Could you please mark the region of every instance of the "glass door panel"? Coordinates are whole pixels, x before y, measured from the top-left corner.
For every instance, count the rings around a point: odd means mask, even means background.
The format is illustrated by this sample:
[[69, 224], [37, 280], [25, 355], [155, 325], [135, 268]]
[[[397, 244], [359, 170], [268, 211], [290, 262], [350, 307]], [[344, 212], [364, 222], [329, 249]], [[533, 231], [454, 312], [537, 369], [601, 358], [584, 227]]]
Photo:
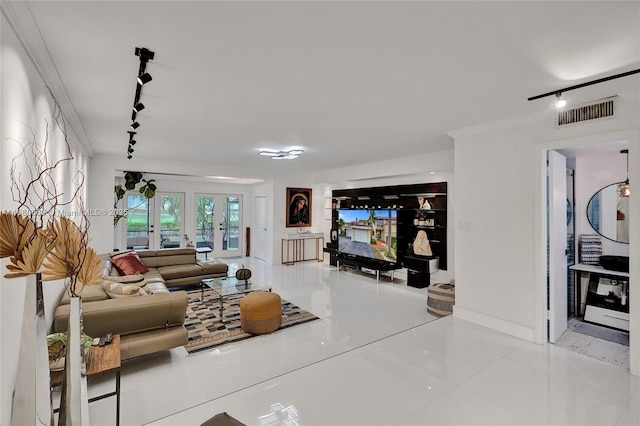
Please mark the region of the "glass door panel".
[[215, 219], [215, 208], [216, 200], [214, 195], [196, 195], [196, 238], [195, 240], [197, 249], [198, 248], [208, 247], [212, 249], [214, 248]]
[[127, 249], [149, 249], [149, 238], [152, 227], [150, 224], [149, 200], [141, 194], [128, 194], [126, 200], [128, 210], [126, 218], [127, 222], [126, 233]]
[[160, 229], [159, 238], [159, 248], [180, 248], [184, 233], [183, 231], [184, 201], [184, 194], [180, 193], [157, 193], [155, 198], [158, 212], [156, 219], [156, 229]]
[[230, 196], [226, 196], [223, 201], [223, 209], [222, 228], [223, 236], [222, 247], [223, 251], [236, 252], [229, 255], [237, 256], [239, 254], [240, 246], [240, 204], [239, 197]]

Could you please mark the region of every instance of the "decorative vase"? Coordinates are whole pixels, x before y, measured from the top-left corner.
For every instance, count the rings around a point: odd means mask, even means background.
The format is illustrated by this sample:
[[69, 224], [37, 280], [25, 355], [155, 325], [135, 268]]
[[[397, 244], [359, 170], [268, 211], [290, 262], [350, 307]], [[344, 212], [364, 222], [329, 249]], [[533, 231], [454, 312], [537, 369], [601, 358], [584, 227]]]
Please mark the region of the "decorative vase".
[[84, 358], [82, 331], [82, 301], [80, 297], [70, 297], [70, 306], [69, 321], [67, 329], [67, 347], [65, 359], [65, 370], [63, 378], [60, 407], [58, 426], [89, 425], [88, 398], [86, 372], [86, 366]]
[[53, 413], [50, 388], [49, 386], [50, 378], [48, 356], [46, 323], [44, 313], [44, 301], [41, 276], [40, 273], [26, 277], [25, 297], [20, 345], [15, 388], [12, 402], [11, 425], [40, 424], [53, 425]]

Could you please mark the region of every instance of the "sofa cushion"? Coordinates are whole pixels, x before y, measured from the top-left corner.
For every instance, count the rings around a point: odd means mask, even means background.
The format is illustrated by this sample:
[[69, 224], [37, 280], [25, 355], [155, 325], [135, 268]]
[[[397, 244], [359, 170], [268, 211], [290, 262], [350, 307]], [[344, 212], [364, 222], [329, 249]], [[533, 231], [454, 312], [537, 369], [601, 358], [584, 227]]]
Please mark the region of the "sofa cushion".
[[122, 297], [139, 296], [146, 296], [149, 294], [139, 286], [134, 284], [124, 284], [103, 280], [102, 285], [108, 296], [113, 299]]
[[196, 252], [194, 248], [184, 248], [180, 249], [173, 249], [147, 250], [138, 252], [142, 263], [148, 267], [157, 267], [190, 264], [192, 265], [196, 263]]
[[[90, 286], [83, 286], [80, 296], [83, 302], [89, 302], [105, 300], [109, 298], [107, 294], [101, 285], [94, 285]], [[70, 303], [70, 297], [67, 291], [65, 290], [59, 305], [65, 305]]]
[[225, 273], [225, 276], [228, 271], [228, 265], [225, 263], [216, 259], [201, 259], [196, 262], [201, 266], [204, 273], [207, 274]]
[[135, 275], [143, 273], [148, 272], [148, 267], [141, 263], [139, 258], [135, 254], [131, 254], [131, 253], [124, 256], [120, 256], [116, 258], [112, 258], [113, 263], [122, 275]]
[[163, 266], [157, 267], [158, 272], [160, 273], [165, 280], [169, 280], [179, 278], [198, 276], [204, 274], [201, 266], [194, 263], [190, 264], [186, 264], [167, 266]]

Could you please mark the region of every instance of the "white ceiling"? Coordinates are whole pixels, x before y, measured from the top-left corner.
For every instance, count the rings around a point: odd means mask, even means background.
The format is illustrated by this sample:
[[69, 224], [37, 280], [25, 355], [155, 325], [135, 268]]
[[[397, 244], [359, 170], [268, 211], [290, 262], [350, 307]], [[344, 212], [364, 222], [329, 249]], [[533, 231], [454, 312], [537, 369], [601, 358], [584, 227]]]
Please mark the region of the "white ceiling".
[[[154, 80], [144, 87], [141, 100], [147, 107], [139, 115], [135, 159], [166, 160], [284, 172], [308, 172], [450, 149], [454, 146], [447, 132], [496, 120], [504, 120], [550, 108], [552, 97], [528, 102], [528, 97], [640, 67], [640, 2], [434, 2], [344, 2], [84, 1], [30, 1], [27, 5], [87, 137], [85, 143], [97, 155], [125, 157], [139, 61], [133, 48], [146, 47], [157, 54], [147, 67]], [[569, 101], [584, 102], [626, 92], [638, 96], [639, 74], [565, 93]], [[306, 153], [295, 161], [276, 161], [256, 155], [259, 148], [283, 149], [300, 146]]]

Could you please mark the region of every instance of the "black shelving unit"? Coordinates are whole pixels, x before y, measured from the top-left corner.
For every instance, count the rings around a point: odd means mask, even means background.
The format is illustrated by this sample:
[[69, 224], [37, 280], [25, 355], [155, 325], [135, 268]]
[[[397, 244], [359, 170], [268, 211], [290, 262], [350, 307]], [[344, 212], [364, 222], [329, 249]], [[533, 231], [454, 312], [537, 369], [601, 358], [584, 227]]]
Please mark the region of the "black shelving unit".
[[[338, 209], [363, 209], [372, 208], [397, 210], [397, 257], [399, 265], [408, 269], [408, 284], [417, 287], [425, 287], [429, 285], [429, 260], [437, 258], [439, 262], [439, 269], [447, 270], [447, 183], [443, 182], [433, 183], [334, 190], [332, 194], [332, 231], [338, 232]], [[420, 256], [412, 252], [412, 245], [419, 230], [426, 232], [433, 255], [429, 256]], [[417, 213], [421, 213], [430, 223], [421, 225], [414, 223]], [[419, 202], [419, 197], [428, 200], [429, 208], [421, 209]], [[330, 258], [331, 264], [341, 256], [338, 251], [335, 257]], [[325, 250], [332, 254], [334, 246]]]

